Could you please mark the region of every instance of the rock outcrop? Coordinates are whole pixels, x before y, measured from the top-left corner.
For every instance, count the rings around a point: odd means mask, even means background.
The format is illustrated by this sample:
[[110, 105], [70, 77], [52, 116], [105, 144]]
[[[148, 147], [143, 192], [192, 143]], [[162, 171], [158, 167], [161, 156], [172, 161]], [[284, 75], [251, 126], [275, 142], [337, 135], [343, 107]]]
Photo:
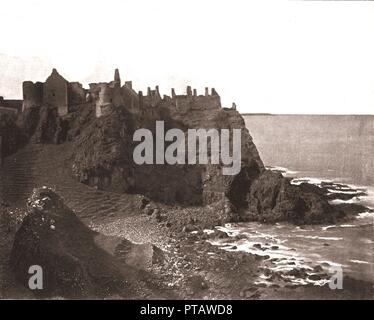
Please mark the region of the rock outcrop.
[[317, 192], [312, 188], [305, 188], [305, 186], [299, 186], [290, 184], [289, 180], [283, 177], [281, 173], [267, 170], [260, 175], [253, 183], [249, 189], [247, 200], [248, 204], [248, 210], [246, 211], [244, 219], [266, 222], [286, 221], [298, 224], [332, 223], [343, 216], [343, 213], [333, 208], [321, 194]]
[[104, 297], [118, 295], [125, 297], [135, 297], [138, 277], [135, 269], [118, 261], [111, 255], [96, 244], [95, 239], [97, 233], [86, 227], [64, 203], [62, 199], [52, 190], [48, 188], [35, 189], [28, 203], [28, 212], [15, 236], [13, 247], [11, 253], [10, 263], [17, 280], [27, 288], [30, 276], [29, 267], [36, 265], [43, 269], [43, 290], [32, 290], [38, 297], [65, 297], [69, 298]]
[[126, 107], [114, 108], [104, 117], [91, 119], [89, 125], [81, 128], [81, 132], [75, 141], [76, 154], [73, 165], [73, 170], [79, 181], [101, 189], [119, 192], [139, 193], [157, 201], [187, 205], [201, 205], [214, 203], [222, 200], [227, 196], [233, 201], [236, 206], [240, 206], [245, 196], [245, 188], [240, 189], [232, 186], [237, 184], [235, 177], [222, 175], [222, 165], [167, 165], [150, 164], [144, 165], [136, 165], [132, 158], [135, 144], [132, 140], [134, 131], [139, 128], [149, 129], [155, 137], [155, 126], [156, 120], [164, 121], [165, 131], [171, 128], [178, 128], [187, 134], [187, 129], [241, 129], [242, 179], [253, 179], [265, 169], [250, 135], [245, 127], [244, 120], [236, 110], [226, 109], [208, 109], [198, 108], [184, 117], [170, 111], [171, 107], [164, 102], [159, 105], [152, 107], [153, 111], [145, 115], [139, 115], [129, 112]]

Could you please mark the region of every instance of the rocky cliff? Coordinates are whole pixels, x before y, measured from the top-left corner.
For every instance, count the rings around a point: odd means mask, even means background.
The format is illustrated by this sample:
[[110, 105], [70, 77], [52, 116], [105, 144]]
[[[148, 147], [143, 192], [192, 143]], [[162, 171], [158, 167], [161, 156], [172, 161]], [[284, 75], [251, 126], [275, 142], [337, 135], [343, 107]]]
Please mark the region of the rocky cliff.
[[[264, 166], [241, 115], [234, 109], [207, 106], [199, 107], [194, 99], [186, 100], [184, 109], [176, 109], [171, 99], [163, 99], [157, 105], [149, 106], [148, 112], [133, 112], [125, 106], [110, 107], [104, 116], [97, 118], [95, 114], [95, 104], [89, 103], [78, 106], [76, 111], [61, 118], [55, 109], [45, 107], [28, 109], [17, 122], [5, 118], [0, 122], [5, 134], [2, 150], [5, 155], [14, 151], [28, 140], [34, 143], [52, 143], [56, 144], [69, 142], [75, 152], [70, 165], [73, 174], [78, 181], [99, 189], [122, 193], [142, 194], [155, 201], [186, 206], [195, 206], [212, 205], [228, 211], [224, 220], [233, 220], [290, 221], [296, 223], [315, 223], [333, 221], [342, 215], [329, 205], [323, 194], [295, 186], [290, 185], [289, 181], [280, 175], [265, 170]], [[166, 131], [171, 128], [177, 128], [186, 133], [188, 129], [241, 129], [241, 170], [236, 176], [222, 175], [223, 164], [196, 165], [151, 165], [136, 165], [133, 160], [133, 150], [136, 145], [133, 141], [134, 131], [139, 128], [149, 129], [155, 138], [155, 124], [158, 119], [164, 121]]]

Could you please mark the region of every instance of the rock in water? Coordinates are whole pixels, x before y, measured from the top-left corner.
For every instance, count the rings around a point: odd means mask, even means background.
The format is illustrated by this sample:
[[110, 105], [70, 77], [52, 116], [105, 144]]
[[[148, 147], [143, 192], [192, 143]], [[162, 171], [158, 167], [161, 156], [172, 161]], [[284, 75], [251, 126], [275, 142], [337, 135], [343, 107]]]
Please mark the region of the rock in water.
[[288, 179], [284, 178], [281, 173], [266, 170], [251, 185], [248, 197], [249, 210], [248, 211], [248, 220], [257, 220], [265, 222], [286, 221], [298, 224], [333, 223], [337, 218], [341, 218], [342, 212], [334, 209], [323, 196], [313, 191], [309, 191], [296, 185], [291, 185]]
[[20, 228], [16, 233], [10, 260], [12, 268], [18, 281], [28, 288], [30, 279], [29, 268], [34, 265], [40, 266], [43, 271], [43, 288], [39, 290], [33, 290], [36, 295], [44, 297], [66, 297], [71, 298], [94, 297], [102, 297], [131, 291], [125, 280], [135, 278], [130, 276], [131, 270], [130, 266], [127, 275], [114, 258], [95, 244], [94, 239], [96, 233], [84, 225], [68, 207], [64, 204], [62, 199], [52, 190], [48, 188], [35, 189], [28, 203], [28, 211]]

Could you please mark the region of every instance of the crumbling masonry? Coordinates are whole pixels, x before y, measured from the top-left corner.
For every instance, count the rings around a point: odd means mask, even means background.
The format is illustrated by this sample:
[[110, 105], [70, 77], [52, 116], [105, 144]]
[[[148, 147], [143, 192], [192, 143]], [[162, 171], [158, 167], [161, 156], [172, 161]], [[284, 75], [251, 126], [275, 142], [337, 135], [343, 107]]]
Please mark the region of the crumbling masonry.
[[[171, 89], [171, 96], [165, 95], [161, 97], [158, 85], [153, 91], [149, 86], [145, 96], [142, 91], [137, 92], [133, 89], [131, 81], [127, 81], [121, 87], [121, 79], [118, 69], [115, 69], [114, 80], [110, 82], [93, 83], [89, 84], [89, 89], [85, 89], [79, 82], [69, 82], [60, 75], [55, 68], [44, 83], [27, 81], [23, 82], [23, 94], [22, 111], [34, 107], [44, 106], [57, 109], [58, 116], [65, 116], [71, 112], [75, 111], [82, 105], [89, 102], [94, 103], [97, 117], [105, 116], [113, 108], [124, 106], [132, 113], [145, 114], [157, 112], [157, 106], [161, 106], [169, 108], [172, 113], [180, 113], [184, 114], [196, 108], [207, 110], [221, 108], [220, 98], [213, 87], [210, 92], [206, 87], [204, 95], [198, 95], [196, 90], [188, 86], [186, 95], [177, 95], [174, 89]], [[236, 107], [234, 103], [232, 108]]]

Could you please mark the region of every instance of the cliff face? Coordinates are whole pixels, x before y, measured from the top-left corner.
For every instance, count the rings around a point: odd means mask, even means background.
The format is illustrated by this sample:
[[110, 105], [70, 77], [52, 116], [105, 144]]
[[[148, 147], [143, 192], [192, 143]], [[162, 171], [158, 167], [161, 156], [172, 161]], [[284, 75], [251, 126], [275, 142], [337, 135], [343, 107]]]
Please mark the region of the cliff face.
[[[141, 193], [157, 201], [190, 205], [202, 205], [213, 204], [232, 211], [225, 216], [230, 220], [242, 221], [255, 220], [270, 222], [279, 221], [288, 221], [299, 224], [332, 222], [339, 217], [340, 213], [333, 209], [321, 194], [292, 185], [280, 174], [265, 170], [264, 166], [241, 115], [234, 109], [212, 107], [200, 108], [192, 103], [183, 106], [182, 111], [174, 108], [171, 100], [164, 100], [160, 105], [152, 107], [152, 112], [146, 115], [133, 114], [124, 108], [113, 108], [107, 116], [92, 120], [89, 126], [83, 129], [75, 143], [76, 151], [74, 162], [74, 173], [83, 182], [99, 188], [120, 192]], [[169, 128], [178, 128], [186, 133], [188, 129], [241, 129], [241, 169], [237, 175], [223, 175], [222, 171], [223, 165], [210, 164], [206, 165], [137, 165], [131, 160], [135, 145], [131, 138], [136, 128], [147, 128], [155, 135], [155, 120], [164, 120], [166, 132]]]
[[[148, 114], [139, 115], [130, 112], [125, 108], [113, 108], [107, 116], [94, 119], [89, 125], [82, 128], [80, 134], [75, 141], [76, 154], [73, 165], [74, 173], [81, 182], [103, 189], [121, 192], [140, 193], [158, 201], [191, 205], [199, 205], [212, 203], [223, 200], [228, 197], [234, 202], [243, 202], [246, 196], [247, 190], [235, 187], [236, 181], [234, 176], [226, 176], [222, 174], [223, 165], [192, 165], [188, 164], [164, 165], [155, 164], [139, 165], [135, 164], [132, 158], [134, 149], [137, 144], [132, 141], [134, 131], [139, 128], [149, 129], [153, 134], [154, 140], [156, 135], [155, 123], [158, 119], [164, 121], [165, 131], [172, 128], [178, 128], [187, 135], [187, 129], [241, 129], [241, 149], [242, 159], [241, 168], [248, 174], [241, 174], [246, 179], [252, 179], [265, 169], [248, 131], [245, 127], [244, 120], [236, 110], [217, 108], [211, 109], [197, 108], [187, 114], [173, 112], [172, 107], [161, 104], [152, 108]], [[245, 182], [249, 186], [251, 182]], [[230, 190], [236, 190], [235, 194]]]
[[[56, 110], [45, 106], [27, 109], [16, 123], [5, 118], [0, 122], [8, 135], [5, 146], [18, 145], [11, 140], [27, 141], [31, 137], [32, 143], [62, 143], [70, 141], [74, 152], [71, 165], [72, 171], [78, 181], [99, 189], [122, 193], [131, 193], [142, 194], [153, 200], [171, 204], [192, 205], [213, 205], [224, 209], [227, 220], [291, 221], [295, 223], [315, 223], [332, 221], [339, 216], [326, 201], [324, 195], [292, 185], [282, 176], [265, 170], [264, 166], [241, 115], [234, 109], [221, 108], [218, 94], [208, 96], [190, 96], [159, 99], [151, 106], [143, 107], [136, 111], [126, 106], [109, 106], [105, 116], [97, 118], [95, 102], [79, 105], [76, 111], [61, 117]], [[229, 129], [232, 137], [233, 129], [241, 129], [241, 160], [240, 171], [234, 175], [223, 175], [223, 164], [192, 165], [188, 164], [167, 165], [151, 164], [138, 165], [134, 163], [133, 152], [138, 142], [133, 142], [133, 135], [136, 129], [143, 128], [148, 129], [152, 132], [154, 141], [156, 136], [156, 121], [164, 121], [165, 131], [172, 128], [178, 128], [187, 135], [188, 129]], [[3, 147], [3, 154], [9, 154], [18, 148]], [[156, 150], [153, 151], [154, 160]]]

